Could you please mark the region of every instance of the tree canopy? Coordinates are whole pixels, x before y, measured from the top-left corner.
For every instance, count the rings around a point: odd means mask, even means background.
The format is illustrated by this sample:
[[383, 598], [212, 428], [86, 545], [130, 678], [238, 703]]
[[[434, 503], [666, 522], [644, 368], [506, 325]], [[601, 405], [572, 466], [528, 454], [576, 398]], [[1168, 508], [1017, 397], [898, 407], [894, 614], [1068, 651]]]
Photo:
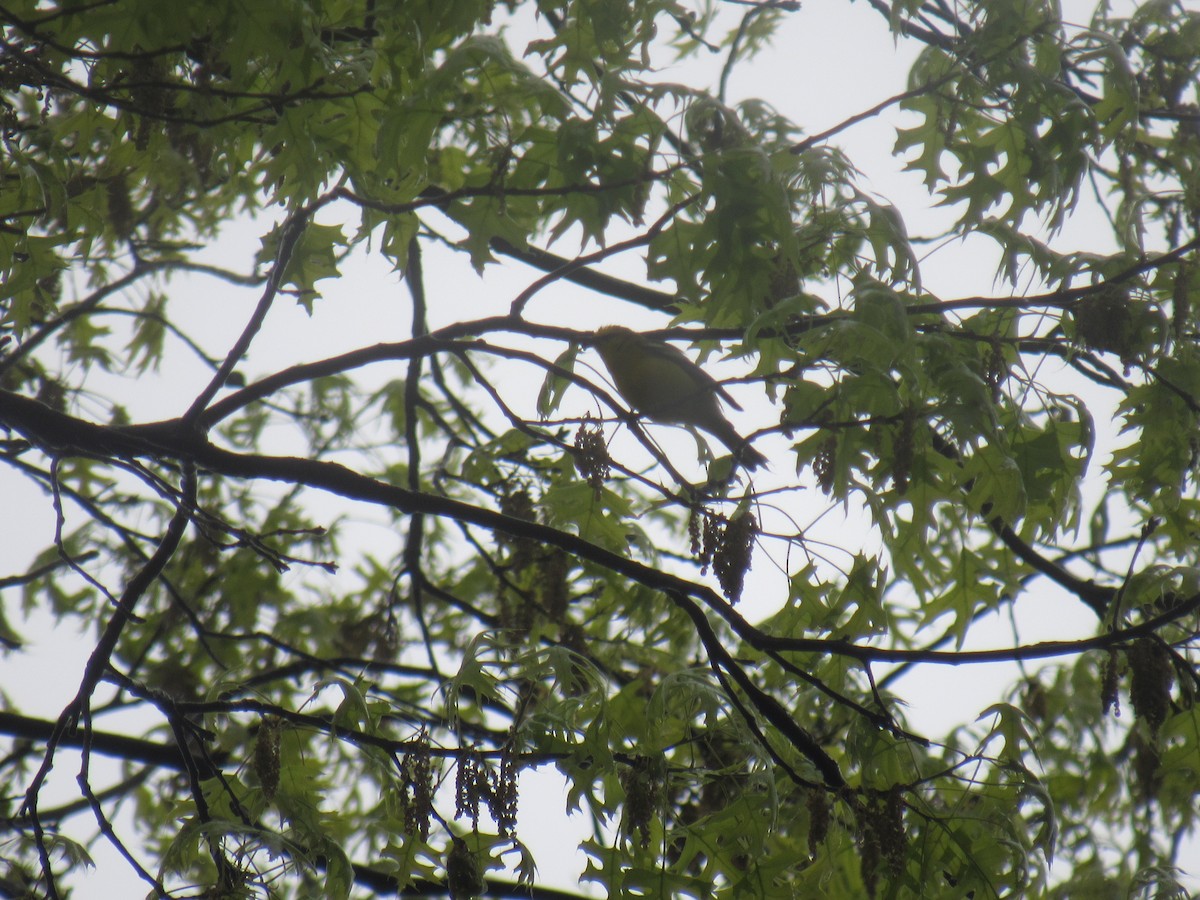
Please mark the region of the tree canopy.
[[[855, 8], [913, 60], [906, 83], [873, 83], [875, 102], [814, 131], [781, 112], [790, 93], [829, 89], [776, 77], [751, 96], [742, 75], [788, 64], [786, 29], [826, 21], [794, 0], [210, 0], [11, 0], [0, 4], [0, 457], [7, 524], [0, 625], [5, 664], [34, 674], [0, 681], [0, 895], [64, 898], [89, 877], [135, 877], [150, 897], [466, 896], [828, 897], [1185, 896], [1194, 879], [1200, 755], [1200, 332], [1200, 14], [1168, 0], [1065, 14], [1054, 0], [872, 0]], [[630, 410], [595, 353], [597, 327], [626, 324], [689, 353], [746, 409], [732, 420], [771, 467], [750, 473], [709, 434], [665, 426]], [[580, 885], [548, 884], [539, 873], [538, 832], [561, 832], [574, 809], [585, 824]], [[882, 126], [912, 188], [901, 201], [862, 173], [851, 149], [858, 129]], [[919, 724], [906, 704], [950, 702], [951, 689], [1003, 664], [1007, 689], [966, 694], [971, 711], [936, 729]], [[554, 769], [566, 784], [563, 802], [529, 798], [528, 773]], [[852, 56], [862, 33], [821, 34]]]

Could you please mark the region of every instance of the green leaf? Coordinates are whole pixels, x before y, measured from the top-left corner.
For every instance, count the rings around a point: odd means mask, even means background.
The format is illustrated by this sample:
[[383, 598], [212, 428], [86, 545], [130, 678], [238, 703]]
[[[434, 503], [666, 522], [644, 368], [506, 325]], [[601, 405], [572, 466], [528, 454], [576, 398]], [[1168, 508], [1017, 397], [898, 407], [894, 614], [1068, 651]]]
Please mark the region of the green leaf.
[[[341, 250], [347, 244], [340, 225], [327, 226], [309, 222], [293, 246], [286, 262], [280, 283], [293, 285], [298, 293], [297, 301], [311, 314], [313, 301], [321, 295], [314, 286], [321, 279], [340, 277], [339, 260]], [[282, 229], [278, 226], [262, 240], [262, 247], [257, 258], [261, 265], [273, 266], [278, 258]]]
[[[537, 403], [537, 409], [539, 416], [543, 419], [550, 417], [558, 408], [563, 396], [572, 383], [555, 371], [548, 371], [539, 392]], [[574, 372], [574, 364], [580, 350], [579, 344], [571, 344], [568, 349], [558, 356], [553, 363], [556, 368], [570, 372]]]

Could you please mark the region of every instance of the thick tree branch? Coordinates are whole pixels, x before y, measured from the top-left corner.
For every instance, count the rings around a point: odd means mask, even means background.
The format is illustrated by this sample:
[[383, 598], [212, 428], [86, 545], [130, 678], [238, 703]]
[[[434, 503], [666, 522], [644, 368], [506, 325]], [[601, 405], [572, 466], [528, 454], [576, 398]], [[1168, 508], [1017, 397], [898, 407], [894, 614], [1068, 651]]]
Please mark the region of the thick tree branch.
[[[216, 447], [172, 423], [116, 428], [95, 425], [52, 410], [36, 401], [0, 391], [0, 422], [43, 446], [101, 456], [161, 455], [192, 461], [208, 472], [234, 477], [272, 480], [306, 485], [352, 499], [391, 507], [406, 513], [418, 512], [463, 522], [559, 548], [654, 589], [690, 597], [720, 615], [740, 637], [761, 650], [831, 653], [865, 661], [914, 661], [954, 665], [1070, 655], [1110, 645], [1148, 633], [1145, 625], [1082, 641], [1054, 642], [991, 651], [939, 652], [877, 648], [831, 639], [780, 638], [764, 634], [740, 617], [711, 589], [607, 550], [573, 534], [441, 496], [419, 493], [369, 478], [339, 464], [320, 460], [233, 453]], [[1093, 605], [1107, 589], [1070, 575], [1016, 539], [1014, 552], [1030, 552], [1028, 563]], [[1171, 612], [1170, 621], [1191, 610], [1187, 604]]]

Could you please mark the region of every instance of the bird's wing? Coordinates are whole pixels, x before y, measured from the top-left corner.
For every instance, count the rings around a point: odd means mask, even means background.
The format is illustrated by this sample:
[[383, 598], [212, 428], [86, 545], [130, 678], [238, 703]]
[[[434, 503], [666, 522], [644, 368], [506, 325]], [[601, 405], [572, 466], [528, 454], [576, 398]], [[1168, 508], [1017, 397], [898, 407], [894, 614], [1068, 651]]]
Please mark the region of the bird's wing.
[[737, 410], [743, 410], [740, 405], [718, 381], [682, 351], [670, 344], [658, 341], [649, 341], [651, 351], [669, 360], [674, 364], [691, 373], [694, 379], [698, 381], [700, 390], [711, 390], [732, 407]]

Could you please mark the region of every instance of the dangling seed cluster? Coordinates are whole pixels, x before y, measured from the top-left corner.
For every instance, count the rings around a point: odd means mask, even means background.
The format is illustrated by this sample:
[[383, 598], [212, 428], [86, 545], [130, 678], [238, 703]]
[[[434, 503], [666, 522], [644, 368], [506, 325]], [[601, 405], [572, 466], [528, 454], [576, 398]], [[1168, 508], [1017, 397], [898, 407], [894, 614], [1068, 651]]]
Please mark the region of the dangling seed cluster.
[[590, 421], [590, 417], [579, 426], [574, 439], [574, 458], [576, 469], [592, 488], [594, 493], [598, 498], [606, 480], [610, 477], [611, 463], [602, 429]]

